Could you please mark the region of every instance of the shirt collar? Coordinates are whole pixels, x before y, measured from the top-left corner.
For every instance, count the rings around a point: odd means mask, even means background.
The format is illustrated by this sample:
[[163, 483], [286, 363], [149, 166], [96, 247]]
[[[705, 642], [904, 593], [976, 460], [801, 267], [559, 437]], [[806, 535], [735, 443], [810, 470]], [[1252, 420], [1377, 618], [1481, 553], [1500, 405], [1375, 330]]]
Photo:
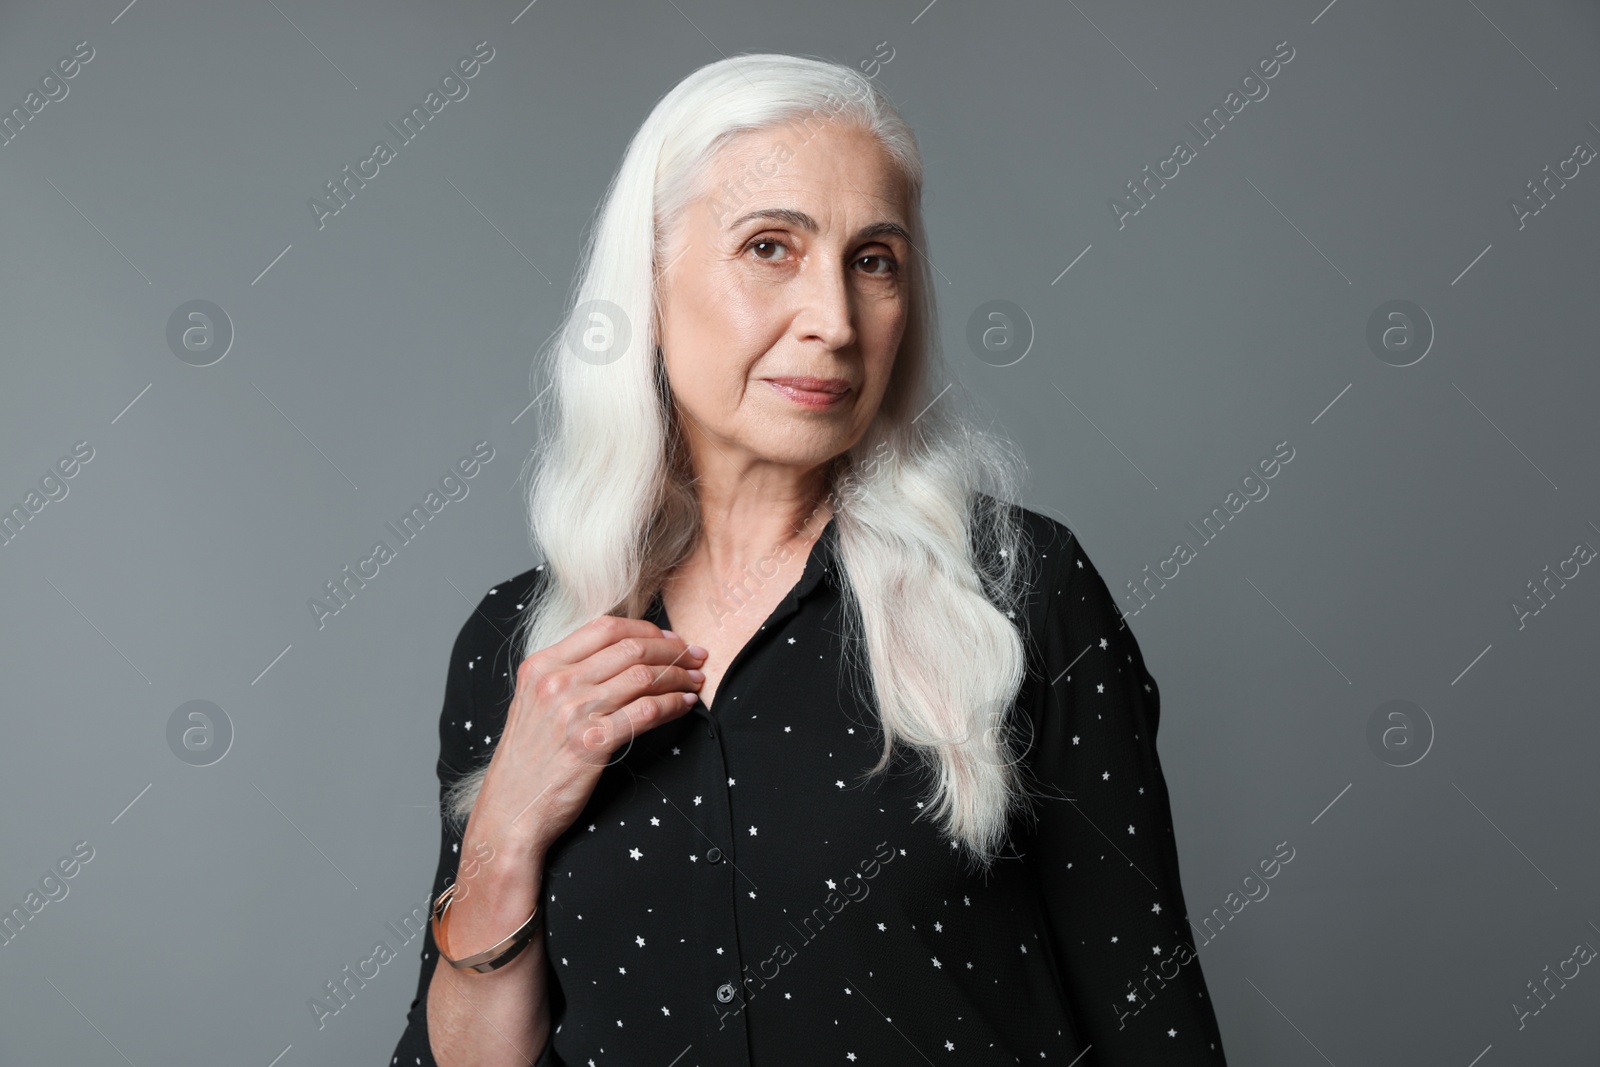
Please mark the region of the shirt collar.
[[838, 589], [838, 536], [836, 516], [831, 516], [813, 546], [801, 577], [794, 590], [795, 599], [802, 599], [811, 593], [822, 581], [827, 580], [832, 587]]
[[[826, 580], [832, 589], [840, 590], [837, 516], [831, 517], [813, 545], [801, 577], [778, 609], [784, 617]], [[661, 594], [658, 589], [642, 617], [660, 626], [664, 626], [667, 620]]]

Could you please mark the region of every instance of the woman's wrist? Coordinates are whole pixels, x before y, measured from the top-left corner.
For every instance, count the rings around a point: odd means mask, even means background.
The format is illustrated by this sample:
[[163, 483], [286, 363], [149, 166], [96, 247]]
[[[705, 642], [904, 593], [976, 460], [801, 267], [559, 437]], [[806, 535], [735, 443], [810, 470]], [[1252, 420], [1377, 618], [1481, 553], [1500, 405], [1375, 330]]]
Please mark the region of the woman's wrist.
[[475, 863], [463, 861], [444, 908], [439, 914], [443, 943], [438, 946], [454, 959], [461, 960], [498, 944], [519, 930], [534, 916], [537, 924], [543, 919], [536, 915], [542, 884], [542, 863], [519, 860], [502, 851]]
[[506, 855], [531, 862], [541, 860], [550, 844], [529, 804], [518, 810], [506, 810], [494, 802], [490, 789], [485, 788], [463, 828], [463, 857], [467, 856], [467, 845], [471, 844], [481, 850], [486, 847], [498, 855]]

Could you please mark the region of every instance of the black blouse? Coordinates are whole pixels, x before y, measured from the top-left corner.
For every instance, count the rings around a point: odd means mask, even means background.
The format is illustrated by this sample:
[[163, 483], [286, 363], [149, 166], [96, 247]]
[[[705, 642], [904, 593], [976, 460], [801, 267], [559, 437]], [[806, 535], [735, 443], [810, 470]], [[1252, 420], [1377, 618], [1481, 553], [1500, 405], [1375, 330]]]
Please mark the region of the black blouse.
[[[688, 1067], [1055, 1063], [1066, 1067], [1225, 1064], [1221, 1038], [1187, 921], [1167, 792], [1156, 749], [1160, 693], [1106, 586], [1066, 525], [1020, 508], [1039, 561], [1022, 631], [1030, 659], [1016, 727], [1031, 781], [1051, 795], [1015, 821], [1009, 846], [987, 875], [974, 873], [923, 811], [932, 775], [898, 745], [889, 776], [864, 777], [881, 751], [881, 736], [842, 648], [835, 520], [818, 537], [799, 581], [728, 667], [710, 709], [698, 702], [684, 716], [643, 733], [605, 769], [584, 812], [548, 853], [543, 886], [553, 1033], [537, 1067]], [[516, 675], [508, 636], [545, 577], [540, 566], [490, 590], [460, 631], [449, 665], [437, 770], [442, 789], [490, 755], [505, 722]], [[431, 1067], [425, 997], [438, 952], [427, 932], [419, 982], [392, 1064]], [[444, 823], [434, 895], [454, 880], [462, 839]], [[659, 594], [645, 617], [668, 628]]]

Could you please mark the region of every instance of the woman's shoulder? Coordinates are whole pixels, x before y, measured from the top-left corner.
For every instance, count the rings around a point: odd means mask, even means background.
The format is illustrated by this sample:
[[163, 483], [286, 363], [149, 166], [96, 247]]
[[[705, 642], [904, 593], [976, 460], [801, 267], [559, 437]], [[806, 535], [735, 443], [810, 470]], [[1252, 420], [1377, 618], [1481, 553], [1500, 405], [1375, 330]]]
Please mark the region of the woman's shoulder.
[[463, 629], [481, 638], [487, 639], [487, 635], [510, 631], [538, 595], [546, 576], [546, 567], [542, 563], [511, 578], [490, 587], [481, 597]]
[[548, 574], [543, 563], [492, 586], [481, 597], [462, 624], [454, 648], [455, 662], [466, 665], [475, 702], [490, 705], [509, 697], [514, 688], [517, 643], [520, 623], [542, 587]]
[[1064, 523], [1043, 512], [1012, 503], [1011, 509], [1021, 523], [1028, 537], [1028, 543], [1039, 559], [1046, 560], [1068, 554], [1076, 545], [1076, 536], [1073, 530]]
[[1050, 619], [1070, 615], [1081, 622], [1088, 619], [1098, 626], [1112, 620], [1120, 624], [1122, 614], [1074, 530], [1066, 523], [1042, 511], [1017, 504], [1005, 504], [1022, 529], [1022, 542], [1019, 550], [1028, 554], [1027, 628], [1033, 642], [1041, 640]]
[[1022, 534], [1019, 550], [1027, 555], [1025, 570], [1028, 582], [1027, 601], [1027, 632], [1035, 643], [1042, 634], [1053, 604], [1061, 597], [1062, 562], [1072, 556], [1077, 544], [1075, 534], [1067, 525], [1040, 511], [1011, 503], [1010, 508]]
[[1074, 532], [1065, 523], [1042, 511], [1016, 503], [1002, 500], [986, 492], [977, 492], [973, 499], [972, 508], [975, 514], [987, 513], [990, 518], [996, 509], [1003, 509], [1013, 521], [1021, 525], [1024, 536], [1024, 550], [1033, 552], [1040, 557], [1059, 551], [1065, 551], [1075, 540]]
[[1039, 510], [1008, 502], [1002, 503], [986, 494], [979, 494], [980, 505], [989, 508], [1003, 506], [1021, 530], [1019, 551], [1025, 554], [1032, 592], [1042, 598], [1052, 590], [1046, 588], [1054, 577], [1059, 574], [1063, 560], [1077, 561], [1084, 558], [1075, 533], [1067, 524]]

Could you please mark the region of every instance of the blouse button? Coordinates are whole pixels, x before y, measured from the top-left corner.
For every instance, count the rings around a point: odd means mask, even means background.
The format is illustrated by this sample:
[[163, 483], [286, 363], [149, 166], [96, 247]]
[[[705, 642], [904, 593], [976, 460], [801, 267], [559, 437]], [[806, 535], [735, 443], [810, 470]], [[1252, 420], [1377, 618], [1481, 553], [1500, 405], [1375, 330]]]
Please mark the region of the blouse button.
[[735, 992], [734, 988], [730, 983], [725, 983], [718, 987], [716, 994], [718, 1000], [723, 1003], [728, 1003], [733, 999]]
[[707, 851], [706, 856], [707, 861], [714, 864], [720, 862], [722, 855], [721, 850], [716, 847], [712, 847]]

